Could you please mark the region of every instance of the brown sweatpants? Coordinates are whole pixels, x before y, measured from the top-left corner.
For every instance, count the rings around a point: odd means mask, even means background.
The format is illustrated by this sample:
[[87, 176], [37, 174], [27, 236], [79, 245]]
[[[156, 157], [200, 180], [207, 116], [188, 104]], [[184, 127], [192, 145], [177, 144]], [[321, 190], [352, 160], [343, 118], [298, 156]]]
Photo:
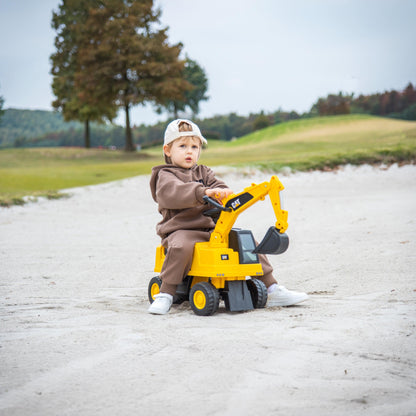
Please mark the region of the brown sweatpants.
[[[212, 232], [193, 230], [179, 230], [172, 233], [167, 237], [162, 240], [161, 244], [167, 248], [166, 257], [160, 275], [162, 281], [161, 292], [168, 293], [172, 295], [176, 293], [176, 286], [181, 283], [188, 273], [192, 264], [194, 246], [196, 242], [204, 242], [208, 241]], [[259, 254], [259, 260], [262, 266], [264, 275], [254, 277], [264, 282], [267, 287], [277, 282], [272, 274], [273, 269], [265, 255]]]

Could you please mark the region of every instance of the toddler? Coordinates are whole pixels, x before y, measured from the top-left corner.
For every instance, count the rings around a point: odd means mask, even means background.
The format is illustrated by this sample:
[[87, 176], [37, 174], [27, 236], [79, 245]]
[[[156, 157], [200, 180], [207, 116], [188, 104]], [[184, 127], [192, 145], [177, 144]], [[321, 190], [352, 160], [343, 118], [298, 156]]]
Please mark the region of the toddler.
[[[150, 186], [153, 198], [157, 203], [162, 219], [156, 226], [157, 233], [162, 239], [161, 243], [167, 250], [165, 260], [160, 275], [162, 281], [160, 292], [147, 310], [152, 314], [166, 314], [170, 310], [177, 287], [188, 273], [191, 267], [194, 246], [196, 242], [208, 242], [215, 225], [213, 219], [202, 214], [208, 209], [203, 200], [203, 196], [207, 195], [220, 201], [233, 193], [224, 182], [218, 179], [209, 167], [197, 164], [203, 144], [207, 144], [207, 140], [202, 135], [198, 126], [189, 120], [178, 119], [171, 122], [165, 130], [163, 150], [166, 164], [153, 167], [150, 182]], [[262, 266], [264, 275], [255, 277], [263, 281], [268, 289], [268, 297], [267, 306], [289, 306], [302, 302], [308, 298], [307, 294], [287, 290], [284, 286], [278, 285], [272, 274], [273, 270], [265, 255], [260, 254], [259, 259]]]

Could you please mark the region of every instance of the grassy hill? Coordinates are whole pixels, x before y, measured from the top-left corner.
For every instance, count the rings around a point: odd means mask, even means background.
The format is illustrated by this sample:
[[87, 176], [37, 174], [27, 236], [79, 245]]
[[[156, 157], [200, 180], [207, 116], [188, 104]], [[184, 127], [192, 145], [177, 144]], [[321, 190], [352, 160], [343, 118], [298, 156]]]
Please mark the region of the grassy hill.
[[[199, 163], [211, 166], [221, 165], [242, 166], [249, 165], [277, 172], [284, 166], [288, 166], [295, 170], [320, 169], [346, 163], [379, 163], [408, 162], [416, 160], [416, 122], [357, 115], [352, 116], [338, 116], [291, 121], [260, 130], [232, 142], [212, 141], [203, 152]], [[25, 195], [54, 194], [57, 190], [78, 186], [101, 183], [142, 174], [149, 174], [153, 165], [163, 163], [162, 150], [159, 146], [142, 152], [131, 154], [122, 152], [93, 149], [55, 148], [7, 149], [0, 151], [0, 201], [3, 205], [21, 201], [21, 197]]]
[[208, 150], [202, 157], [201, 162], [209, 165], [216, 164], [232, 164], [237, 166], [241, 164], [250, 164], [258, 167], [277, 171], [284, 166], [289, 166], [296, 170], [319, 169], [348, 163], [357, 164], [408, 160], [415, 159], [416, 153], [416, 122], [358, 115], [351, 116], [335, 116], [292, 121], [273, 126], [253, 133], [233, 142], [210, 144]]

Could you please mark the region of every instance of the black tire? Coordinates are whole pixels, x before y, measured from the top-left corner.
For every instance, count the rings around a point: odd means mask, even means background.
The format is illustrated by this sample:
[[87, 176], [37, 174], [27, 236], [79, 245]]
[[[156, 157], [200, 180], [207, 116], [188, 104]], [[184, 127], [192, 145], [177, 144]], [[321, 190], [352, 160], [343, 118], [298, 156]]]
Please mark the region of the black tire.
[[191, 307], [195, 314], [202, 316], [209, 316], [214, 314], [217, 310], [219, 306], [219, 292], [211, 283], [207, 282], [201, 282], [194, 285], [190, 291], [189, 300]]
[[160, 276], [155, 276], [157, 277], [153, 277], [149, 282], [148, 287], [148, 294], [149, 302], [152, 304], [155, 299], [154, 300], [154, 295], [158, 294], [160, 292], [160, 288], [162, 283], [162, 280], [158, 277]]
[[[148, 286], [148, 293], [149, 303], [153, 303], [154, 299], [154, 295], [155, 295], [160, 292], [160, 288], [162, 283], [162, 280], [157, 276], [151, 279]], [[188, 300], [188, 296], [187, 295], [179, 294], [175, 294], [173, 298], [173, 303], [176, 304], [180, 304]]]
[[250, 292], [254, 308], [264, 308], [267, 302], [267, 300], [268, 294], [267, 289], [264, 283], [258, 279], [254, 278], [247, 280], [247, 285]]

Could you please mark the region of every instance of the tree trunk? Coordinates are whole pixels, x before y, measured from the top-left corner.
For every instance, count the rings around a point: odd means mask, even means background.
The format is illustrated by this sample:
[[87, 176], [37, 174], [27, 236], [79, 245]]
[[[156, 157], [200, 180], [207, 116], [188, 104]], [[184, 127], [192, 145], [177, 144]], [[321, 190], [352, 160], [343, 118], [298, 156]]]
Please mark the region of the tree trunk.
[[131, 127], [130, 126], [129, 109], [129, 105], [125, 103], [125, 109], [126, 129], [126, 136], [125, 151], [134, 151], [135, 149], [133, 142], [132, 135]]
[[85, 148], [89, 148], [91, 147], [90, 136], [90, 130], [89, 121], [87, 118], [84, 123], [84, 136]]

